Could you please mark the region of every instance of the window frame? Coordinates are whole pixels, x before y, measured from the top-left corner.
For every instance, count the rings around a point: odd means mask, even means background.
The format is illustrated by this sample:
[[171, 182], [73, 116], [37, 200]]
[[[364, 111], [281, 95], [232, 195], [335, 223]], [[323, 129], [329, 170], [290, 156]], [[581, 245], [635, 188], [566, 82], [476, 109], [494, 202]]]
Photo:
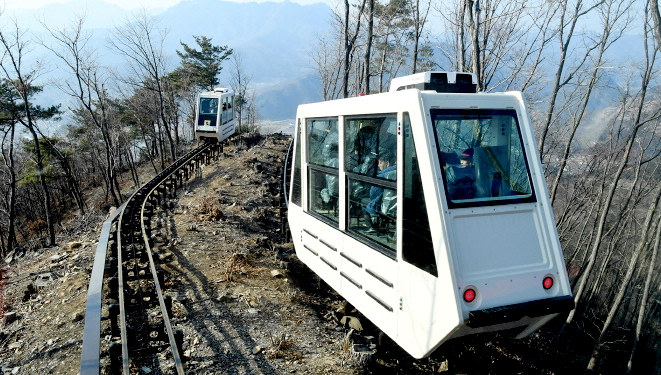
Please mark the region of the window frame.
[[[438, 278], [438, 268], [429, 218], [429, 210], [427, 210], [427, 197], [425, 196], [422, 181], [422, 173], [420, 169], [419, 159], [415, 163], [415, 168], [413, 166], [413, 157], [409, 159], [407, 153], [411, 155], [416, 154], [416, 159], [419, 154], [413, 133], [409, 112], [404, 111], [402, 115], [402, 175], [403, 183], [401, 195], [402, 199], [402, 209], [401, 226], [402, 240], [401, 247], [402, 261], [434, 277]], [[412, 185], [415, 179], [413, 176], [416, 168], [420, 185], [419, 193], [413, 186], [410, 187], [411, 197], [414, 193], [422, 197], [424, 212], [416, 211], [420, 216], [424, 216], [424, 221], [426, 222], [425, 235], [421, 235], [421, 231], [412, 230], [412, 225], [416, 225], [418, 228], [423, 227], [415, 223], [409, 224], [414, 221], [409, 219], [405, 214], [410, 212], [409, 205], [416, 202], [411, 198], [407, 198], [407, 190], [406, 183], [410, 181]], [[420, 242], [415, 244], [407, 245], [406, 239], [411, 235], [417, 236], [423, 241], [427, 242], [425, 248], [419, 248]], [[430, 261], [431, 266], [426, 266], [419, 264], [421, 259]], [[407, 150], [408, 137], [410, 136], [410, 145], [412, 152]], [[407, 165], [411, 162], [411, 166]]]
[[[307, 207], [306, 209], [308, 213], [334, 227], [339, 229], [340, 225], [340, 212], [341, 208], [339, 204], [340, 200], [340, 192], [338, 188], [337, 208], [338, 212], [337, 221], [330, 218], [319, 213], [313, 209], [312, 204], [313, 195], [311, 190], [313, 187], [311, 183], [312, 174], [313, 171], [332, 175], [336, 177], [339, 185], [340, 171], [339, 163], [341, 159], [339, 153], [340, 117], [328, 116], [326, 117], [313, 117], [305, 118], [305, 123], [300, 126], [305, 126], [305, 133], [306, 137], [305, 144], [305, 163], [307, 167], [306, 175], [307, 189]], [[310, 142], [309, 138], [311, 134], [308, 127], [309, 122], [314, 121], [319, 121], [322, 120], [335, 120], [337, 124], [338, 148], [338, 167], [331, 167], [317, 164], [310, 161]]]
[[[383, 113], [373, 113], [362, 115], [356, 115], [344, 116], [342, 130], [344, 138], [344, 148], [342, 168], [344, 173], [345, 187], [343, 193], [345, 196], [345, 204], [343, 208], [346, 212], [344, 225], [345, 229], [343, 233], [386, 256], [398, 262], [398, 240], [397, 229], [399, 226], [397, 217], [395, 221], [395, 237], [394, 246], [391, 248], [357, 231], [351, 229], [350, 224], [351, 217], [350, 212], [351, 199], [350, 195], [351, 181], [358, 181], [394, 191], [399, 201], [400, 193], [398, 188], [399, 182], [400, 165], [396, 162], [396, 179], [392, 180], [379, 177], [373, 177], [347, 170], [348, 156], [349, 149], [346, 143], [350, 141], [346, 134], [349, 128], [348, 124], [350, 120], [395, 117], [396, 127], [400, 127], [402, 112], [387, 112]], [[394, 144], [395, 160], [399, 160], [399, 130], [394, 135], [395, 142]]]
[[[449, 209], [497, 206], [525, 203], [533, 203], [537, 202], [535, 185], [531, 176], [530, 163], [528, 162], [527, 151], [521, 131], [519, 118], [520, 116], [519, 111], [513, 108], [445, 108], [434, 107], [429, 108], [430, 122], [434, 136], [434, 141], [436, 144], [436, 148], [443, 184], [444, 195]], [[525, 164], [527, 176], [531, 190], [530, 197], [520, 197], [515, 195], [507, 196], [497, 199], [493, 199], [474, 201], [455, 202], [450, 199], [446, 174], [443, 169], [442, 162], [442, 158], [437, 129], [434, 119], [435, 119], [434, 111], [456, 111], [460, 112], [467, 111], [478, 111], [480, 114], [487, 111], [495, 111], [512, 112], [521, 146], [522, 156]]]

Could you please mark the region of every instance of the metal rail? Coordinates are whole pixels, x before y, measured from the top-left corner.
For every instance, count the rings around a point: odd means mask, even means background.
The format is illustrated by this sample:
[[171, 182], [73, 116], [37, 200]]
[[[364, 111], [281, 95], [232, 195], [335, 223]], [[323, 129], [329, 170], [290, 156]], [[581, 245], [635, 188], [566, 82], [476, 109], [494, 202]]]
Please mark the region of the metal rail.
[[[207, 142], [181, 157], [134, 193], [123, 206], [104, 222], [98, 246], [88, 292], [87, 306], [81, 360], [81, 375], [100, 374], [100, 353], [101, 319], [110, 319], [113, 337], [121, 337], [121, 343], [111, 342], [109, 349], [112, 372], [130, 373], [131, 363], [140, 370], [142, 365], [153, 364], [155, 354], [170, 348], [175, 370], [179, 374], [184, 374], [181, 350], [183, 342], [183, 331], [174, 331], [170, 321], [171, 311], [171, 298], [164, 296], [161, 286], [163, 277], [156, 264], [152, 255], [151, 227], [147, 226], [157, 204], [164, 203], [169, 192], [172, 196], [195, 169], [199, 168], [201, 159], [207, 161], [219, 154], [221, 147], [217, 142]], [[111, 298], [118, 301], [120, 305], [109, 305], [109, 317], [101, 318], [104, 275], [118, 275], [107, 279]], [[163, 318], [155, 322], [154, 316]]]
[[282, 174], [283, 176], [280, 186], [280, 193], [279, 212], [281, 224], [281, 232], [285, 237], [286, 241], [290, 239], [290, 233], [288, 223], [285, 214], [288, 209], [288, 203], [289, 183], [287, 173], [291, 166], [291, 161], [290, 157], [291, 153], [293, 147], [294, 137], [292, 137], [283, 166]]
[[283, 168], [283, 181], [282, 183], [284, 194], [285, 203], [288, 209], [288, 202], [289, 184], [287, 172], [288, 172], [290, 165], [290, 154], [292, 150], [296, 134], [294, 134], [290, 142], [286, 156]]

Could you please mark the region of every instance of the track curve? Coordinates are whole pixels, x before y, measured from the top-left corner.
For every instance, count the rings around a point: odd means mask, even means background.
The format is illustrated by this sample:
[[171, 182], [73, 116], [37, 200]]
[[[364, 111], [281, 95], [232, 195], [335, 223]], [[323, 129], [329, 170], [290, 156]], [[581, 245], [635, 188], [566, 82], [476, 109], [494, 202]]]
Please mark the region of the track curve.
[[[167, 203], [167, 198], [175, 196], [177, 190], [202, 163], [218, 157], [223, 145], [213, 142], [206, 142], [182, 156], [135, 192], [104, 224], [96, 255], [88, 292], [85, 326], [81, 359], [81, 375], [100, 374], [100, 352], [101, 320], [109, 318], [111, 325], [111, 341], [109, 351], [112, 373], [134, 374], [146, 367], [155, 374], [172, 372], [184, 375], [182, 356], [183, 332], [173, 328], [170, 319], [172, 312], [172, 300], [163, 293], [163, 273], [155, 261], [152, 249], [153, 243], [150, 220], [158, 206]], [[104, 280], [107, 275], [108, 297], [117, 304], [109, 304], [107, 317], [101, 317], [101, 298]]]

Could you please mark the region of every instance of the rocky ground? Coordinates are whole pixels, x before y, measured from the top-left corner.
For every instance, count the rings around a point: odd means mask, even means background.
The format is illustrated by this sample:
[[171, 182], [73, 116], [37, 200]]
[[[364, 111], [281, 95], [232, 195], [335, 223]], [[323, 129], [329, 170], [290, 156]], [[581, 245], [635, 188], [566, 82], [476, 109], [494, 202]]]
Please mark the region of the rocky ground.
[[[554, 343], [537, 334], [526, 340], [516, 341], [500, 336], [478, 336], [446, 343], [428, 359], [414, 360], [394, 344], [297, 261], [292, 245], [286, 241], [282, 232], [279, 211], [280, 172], [289, 140], [282, 136], [268, 136], [254, 141], [238, 140], [226, 147], [221, 158], [202, 168], [167, 208], [156, 213], [152, 227], [156, 228], [156, 247], [166, 273], [167, 294], [173, 295], [173, 326], [184, 331], [184, 350], [187, 372], [193, 374], [361, 374], [461, 373], [470, 374], [550, 374], [563, 369], [547, 351]], [[5, 260], [7, 281], [4, 290], [7, 313], [0, 337], [0, 365], [4, 374], [75, 374], [79, 371], [87, 287], [97, 241], [105, 214], [97, 213], [77, 218], [66, 228], [71, 237], [61, 239], [62, 246], [31, 252], [16, 252]], [[375, 353], [370, 356], [351, 353], [357, 344]], [[142, 373], [158, 372], [143, 368]]]

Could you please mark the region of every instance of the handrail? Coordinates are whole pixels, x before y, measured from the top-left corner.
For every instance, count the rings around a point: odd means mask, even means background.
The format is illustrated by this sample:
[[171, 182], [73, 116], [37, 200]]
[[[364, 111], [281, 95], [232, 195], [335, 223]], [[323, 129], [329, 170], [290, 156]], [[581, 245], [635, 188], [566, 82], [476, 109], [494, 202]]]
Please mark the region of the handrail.
[[82, 348], [80, 374], [85, 375], [99, 374], [100, 364], [100, 334], [103, 280], [109, 238], [113, 224], [126, 205], [125, 202], [121, 207], [117, 208], [108, 218], [103, 224], [101, 234], [97, 246], [94, 263], [90, 279], [90, 283], [88, 288], [83, 337], [83, 344]]
[[291, 152], [294, 142], [294, 136], [292, 136], [285, 160], [283, 170], [283, 186], [285, 202], [288, 209], [288, 187], [287, 180], [288, 182], [287, 173], [288, 168], [290, 153]]

